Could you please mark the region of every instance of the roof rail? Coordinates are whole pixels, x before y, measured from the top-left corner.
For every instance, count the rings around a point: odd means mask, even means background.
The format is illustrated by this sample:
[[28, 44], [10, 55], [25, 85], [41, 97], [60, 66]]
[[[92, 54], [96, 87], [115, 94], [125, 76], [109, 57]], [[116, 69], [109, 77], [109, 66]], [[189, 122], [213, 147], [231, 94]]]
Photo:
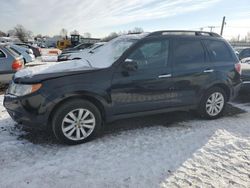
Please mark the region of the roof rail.
[[222, 37], [218, 34], [213, 32], [200, 31], [178, 30], [167, 30], [165, 31], [158, 31], [150, 33], [148, 36], [152, 36], [167, 35], [184, 35], [199, 36], [203, 36], [218, 37]]

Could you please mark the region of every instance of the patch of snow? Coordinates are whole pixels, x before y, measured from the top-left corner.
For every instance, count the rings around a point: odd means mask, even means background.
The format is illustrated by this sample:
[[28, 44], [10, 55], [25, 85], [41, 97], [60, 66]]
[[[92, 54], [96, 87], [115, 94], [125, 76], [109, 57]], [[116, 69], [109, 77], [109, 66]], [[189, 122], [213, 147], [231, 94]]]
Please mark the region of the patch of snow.
[[76, 71], [83, 70], [87, 70], [92, 69], [89, 64], [86, 60], [73, 60], [75, 61], [56, 62], [51, 62], [40, 65], [33, 67], [27, 67], [23, 69], [22, 69], [15, 74], [15, 78], [26, 77], [28, 78], [33, 76], [36, 75], [52, 73], [65, 72]]
[[[197, 119], [183, 122], [175, 123], [170, 127], [159, 124], [132, 130], [125, 130], [117, 132], [113, 132], [91, 142], [76, 146], [63, 146], [55, 144], [34, 144], [26, 139], [20, 139], [20, 135], [26, 134], [15, 127], [13, 122], [2, 105], [3, 100], [3, 96], [0, 96], [0, 187], [17, 187], [21, 188], [32, 187], [53, 187], [57, 188], [66, 187], [138, 187], [148, 188], [159, 187], [250, 187], [250, 130], [249, 126], [250, 118], [250, 106], [245, 106], [245, 109], [249, 112], [232, 117], [226, 117], [216, 120], [209, 121]], [[129, 121], [124, 119], [124, 124]]]

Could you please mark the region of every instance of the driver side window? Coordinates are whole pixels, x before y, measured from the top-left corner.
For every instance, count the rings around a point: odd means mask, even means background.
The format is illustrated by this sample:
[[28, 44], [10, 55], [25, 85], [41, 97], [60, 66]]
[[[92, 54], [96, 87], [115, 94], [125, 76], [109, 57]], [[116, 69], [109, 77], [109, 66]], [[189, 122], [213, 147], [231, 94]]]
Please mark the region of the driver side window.
[[138, 69], [148, 69], [158, 67], [162, 67], [167, 65], [169, 49], [169, 41], [167, 40], [160, 40], [162, 41], [157, 41], [149, 42], [145, 43], [136, 49], [128, 58], [136, 62], [138, 66]]

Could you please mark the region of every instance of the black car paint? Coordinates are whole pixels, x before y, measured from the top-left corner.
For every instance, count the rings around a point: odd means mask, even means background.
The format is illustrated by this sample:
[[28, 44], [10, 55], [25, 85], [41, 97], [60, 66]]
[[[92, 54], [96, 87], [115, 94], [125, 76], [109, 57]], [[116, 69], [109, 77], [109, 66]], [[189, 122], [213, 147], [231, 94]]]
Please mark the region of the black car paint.
[[[239, 76], [235, 70], [234, 66], [238, 61], [237, 56], [233, 57], [234, 62], [217, 65], [211, 63], [205, 45], [204, 48], [206, 55], [206, 62], [199, 70], [195, 69], [191, 70], [179, 70], [174, 72], [171, 56], [171, 50], [169, 55], [170, 62], [165, 69], [160, 68], [153, 71], [140, 72], [136, 71], [127, 71], [123, 65], [126, 59], [139, 45], [144, 43], [149, 40], [169, 39], [171, 41], [181, 37], [170, 35], [158, 37], [151, 36], [140, 40], [126, 51], [113, 65], [107, 68], [73, 72], [42, 75], [38, 75], [32, 78], [22, 78], [14, 79], [14, 82], [23, 84], [42, 83], [42, 88], [33, 94], [17, 98], [6, 95], [4, 101], [4, 105], [14, 120], [25, 125], [29, 125], [38, 128], [46, 128], [50, 121], [54, 111], [64, 102], [73, 98], [84, 98], [94, 103], [100, 110], [105, 121], [112, 121], [116, 119], [148, 114], [178, 110], [187, 110], [196, 108], [207, 89], [213, 86], [219, 86], [224, 88], [229, 96], [229, 100], [235, 96], [240, 86], [240, 81]], [[212, 40], [210, 37], [202, 36], [194, 36], [200, 40]], [[158, 78], [163, 74], [172, 74], [172, 78]], [[211, 68], [217, 70], [212, 73], [204, 73], [203, 71]], [[192, 38], [190, 35], [183, 38]], [[215, 40], [224, 40], [217, 37]]]

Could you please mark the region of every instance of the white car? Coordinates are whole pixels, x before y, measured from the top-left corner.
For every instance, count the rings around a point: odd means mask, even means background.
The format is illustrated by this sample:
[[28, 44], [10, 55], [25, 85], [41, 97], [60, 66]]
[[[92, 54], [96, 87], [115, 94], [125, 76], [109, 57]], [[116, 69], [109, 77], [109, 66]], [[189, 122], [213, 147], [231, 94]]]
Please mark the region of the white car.
[[24, 60], [25, 65], [27, 63], [33, 62], [35, 59], [35, 57], [33, 53], [32, 49], [30, 49], [20, 46], [14, 44], [10, 44], [10, 48], [14, 51], [20, 55], [22, 55]]
[[249, 57], [242, 59], [241, 62], [242, 63], [250, 64], [250, 57]]
[[81, 59], [85, 58], [85, 59], [92, 55], [93, 53], [105, 44], [105, 42], [98, 42], [100, 43], [96, 43], [90, 47], [86, 48], [82, 50], [80, 50], [77, 52], [68, 53], [62, 54], [58, 56], [58, 61], [63, 61], [74, 60]]

